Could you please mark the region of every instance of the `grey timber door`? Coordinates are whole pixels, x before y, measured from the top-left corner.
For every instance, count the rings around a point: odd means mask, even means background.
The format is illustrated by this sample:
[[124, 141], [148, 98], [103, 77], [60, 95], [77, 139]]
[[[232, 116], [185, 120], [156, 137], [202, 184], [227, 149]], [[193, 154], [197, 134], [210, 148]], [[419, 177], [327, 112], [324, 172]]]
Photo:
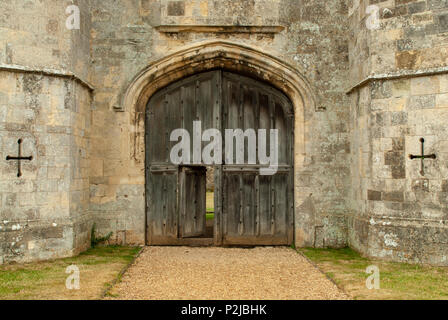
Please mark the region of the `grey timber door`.
[[205, 235], [206, 227], [206, 218], [205, 214], [206, 210], [206, 169], [203, 167], [181, 167], [180, 174], [179, 189], [180, 187], [179, 200], [181, 236], [183, 238], [201, 237]]
[[[278, 129], [278, 169], [276, 175], [260, 175], [261, 166], [258, 157], [255, 165], [223, 164], [223, 245], [288, 245], [293, 243], [293, 214], [294, 210], [293, 195], [293, 168], [292, 164], [293, 146], [293, 113], [292, 106], [288, 99], [277, 90], [261, 82], [242, 76], [223, 72], [223, 127], [231, 129], [266, 129], [268, 133], [270, 129]], [[248, 163], [247, 152], [249, 147], [246, 140], [245, 149], [245, 163]], [[266, 149], [270, 151], [270, 139], [266, 139]]]
[[[203, 237], [205, 230], [205, 164], [193, 158], [193, 141], [190, 145], [191, 164], [181, 166], [172, 164], [170, 160], [170, 150], [179, 142], [170, 142], [170, 135], [173, 130], [182, 128], [188, 131], [193, 140], [193, 121], [200, 121], [202, 132], [208, 129], [218, 129], [222, 134], [222, 150], [225, 150], [225, 129], [242, 129], [267, 130], [267, 153], [270, 149], [269, 129], [278, 129], [278, 155], [279, 165], [275, 175], [260, 175], [260, 168], [264, 167], [257, 156], [256, 161], [249, 164], [249, 142], [245, 139], [245, 163], [237, 163], [236, 159], [229, 164], [223, 154], [221, 164], [215, 164], [215, 211], [213, 244], [218, 245], [290, 245], [293, 241], [294, 202], [293, 197], [293, 108], [288, 98], [271, 86], [251, 78], [218, 70], [192, 76], [172, 84], [158, 91], [148, 102], [146, 114], [146, 217], [147, 245], [181, 245], [190, 244], [191, 239]], [[209, 143], [201, 142], [203, 148]]]
[[[205, 181], [201, 169], [187, 168], [173, 165], [170, 159], [170, 151], [177, 142], [170, 142], [170, 135], [173, 130], [183, 128], [193, 137], [193, 121], [201, 121], [202, 131], [212, 128], [221, 129], [221, 71], [213, 71], [195, 75], [172, 84], [153, 95], [148, 102], [146, 114], [146, 131], [145, 136], [146, 148], [146, 242], [150, 245], [181, 245], [188, 244], [188, 238], [202, 235], [205, 227], [205, 198]], [[203, 210], [203, 216], [199, 215], [199, 210]], [[191, 142], [191, 154], [193, 154], [193, 146]], [[191, 204], [197, 201], [196, 205]], [[219, 212], [214, 213], [219, 216]]]

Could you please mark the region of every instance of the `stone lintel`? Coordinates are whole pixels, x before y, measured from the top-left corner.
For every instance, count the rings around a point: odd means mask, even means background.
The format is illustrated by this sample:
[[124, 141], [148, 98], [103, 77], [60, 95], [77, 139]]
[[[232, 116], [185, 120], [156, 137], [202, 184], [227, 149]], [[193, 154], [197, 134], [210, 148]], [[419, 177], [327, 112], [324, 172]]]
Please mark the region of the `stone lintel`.
[[161, 33], [247, 33], [270, 34], [274, 34], [282, 32], [286, 28], [282, 26], [250, 26], [218, 25], [161, 25], [154, 28]]

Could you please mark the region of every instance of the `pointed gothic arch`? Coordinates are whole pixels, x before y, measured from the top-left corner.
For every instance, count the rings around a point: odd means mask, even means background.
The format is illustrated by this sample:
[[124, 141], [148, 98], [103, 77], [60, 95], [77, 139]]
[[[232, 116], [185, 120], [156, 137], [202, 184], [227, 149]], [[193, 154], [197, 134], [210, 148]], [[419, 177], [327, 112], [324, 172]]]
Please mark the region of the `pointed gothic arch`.
[[[316, 108], [316, 100], [311, 86], [301, 72], [287, 63], [267, 53], [239, 44], [222, 41], [211, 41], [187, 47], [150, 64], [135, 77], [122, 95], [121, 111], [128, 112], [130, 119], [130, 128], [134, 141], [131, 147], [131, 158], [137, 163], [145, 163], [145, 112], [148, 101], [158, 90], [186, 77], [203, 72], [216, 69], [225, 70], [254, 78], [266, 82], [283, 92], [290, 100], [293, 106], [294, 114], [294, 169], [302, 168], [305, 160], [305, 140], [306, 112], [314, 112]], [[314, 227], [306, 223], [301, 224], [300, 217], [295, 222], [295, 232], [296, 244], [306, 243], [314, 232]], [[301, 215], [296, 212], [296, 217]], [[294, 190], [297, 191], [294, 182]]]

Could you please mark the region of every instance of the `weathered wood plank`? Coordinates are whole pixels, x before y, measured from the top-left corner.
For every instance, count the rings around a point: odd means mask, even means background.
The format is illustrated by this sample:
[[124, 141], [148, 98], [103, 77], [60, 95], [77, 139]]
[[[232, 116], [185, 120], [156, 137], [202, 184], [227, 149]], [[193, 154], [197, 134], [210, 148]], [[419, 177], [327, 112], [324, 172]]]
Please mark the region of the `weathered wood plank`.
[[150, 215], [148, 215], [148, 243], [153, 244], [153, 237], [173, 238], [177, 238], [177, 172], [175, 173], [160, 173], [150, 174], [149, 179], [149, 183], [150, 187], [147, 189], [149, 193], [149, 205], [148, 207]]

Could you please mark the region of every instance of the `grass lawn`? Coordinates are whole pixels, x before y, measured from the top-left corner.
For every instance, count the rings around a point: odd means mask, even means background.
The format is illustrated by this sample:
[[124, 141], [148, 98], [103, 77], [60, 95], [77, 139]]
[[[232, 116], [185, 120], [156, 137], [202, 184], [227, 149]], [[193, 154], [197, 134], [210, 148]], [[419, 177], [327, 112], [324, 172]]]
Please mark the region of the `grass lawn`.
[[206, 195], [206, 218], [207, 220], [211, 220], [214, 219], [214, 192], [207, 192]]
[[[300, 249], [298, 250], [312, 261], [324, 272], [337, 283], [340, 288], [341, 288], [355, 299], [364, 300], [386, 300], [390, 299], [409, 300], [422, 299], [426, 300], [439, 299], [448, 299], [448, 267], [435, 267], [378, 261], [364, 258], [354, 251], [348, 248], [346, 249]], [[366, 272], [366, 268], [371, 265], [378, 266], [380, 273], [380, 290], [369, 290], [366, 286], [366, 279], [370, 276]]]
[[[142, 248], [136, 247], [107, 246], [109, 247], [96, 247], [85, 252], [76, 257], [60, 259], [51, 261], [25, 264], [15, 264], [0, 266], [0, 300], [57, 299], [99, 299], [105, 289], [109, 287], [114, 280], [116, 280], [122, 270], [131, 262]], [[67, 290], [65, 284], [66, 280], [69, 275], [65, 273], [66, 268], [71, 265], [77, 265], [80, 271], [80, 290]]]

